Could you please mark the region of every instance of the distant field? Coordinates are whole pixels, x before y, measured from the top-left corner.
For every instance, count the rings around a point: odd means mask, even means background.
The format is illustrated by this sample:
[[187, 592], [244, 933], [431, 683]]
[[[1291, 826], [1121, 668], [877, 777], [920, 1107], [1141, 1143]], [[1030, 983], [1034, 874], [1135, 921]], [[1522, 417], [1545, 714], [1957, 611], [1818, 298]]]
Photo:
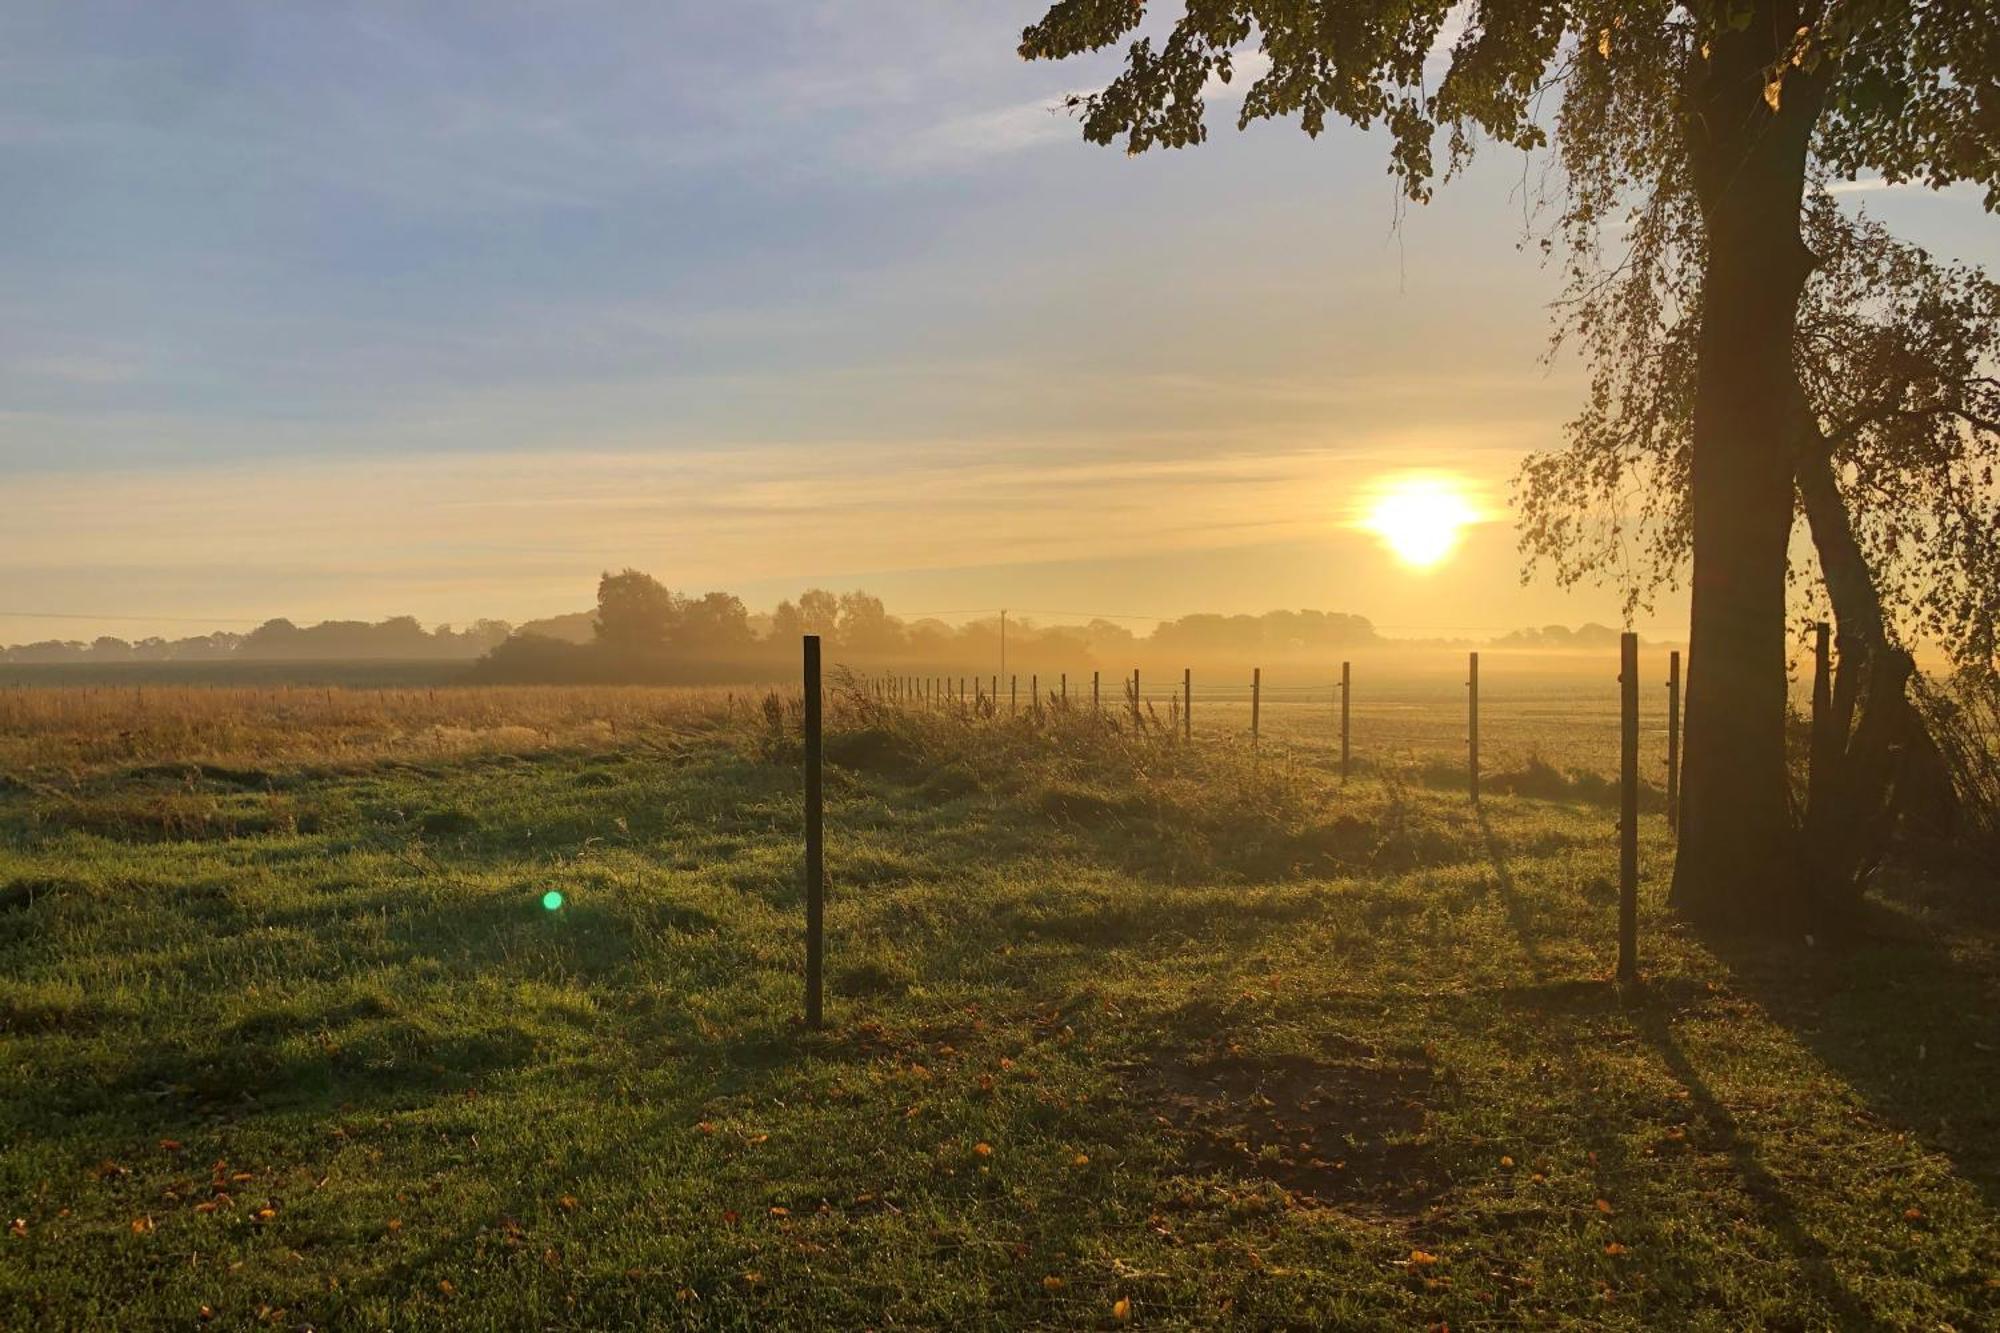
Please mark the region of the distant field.
[[55, 687], [111, 688], [158, 687], [235, 687], [240, 688], [334, 686], [360, 688], [439, 686], [461, 678], [472, 664], [465, 660], [255, 661], [106, 662], [108, 663], [0, 663], [0, 692], [16, 688]]
[[967, 719], [835, 701], [829, 737], [829, 1029], [801, 1028], [797, 703], [746, 689], [0, 690], [0, 1128], [0, 1327], [1428, 1327], [1989, 1327], [2000, 1308], [2000, 921], [1950, 885], [1885, 884], [1875, 940], [1852, 951], [1717, 952], [1661, 912], [1671, 839], [1657, 812], [1642, 817], [1644, 990], [1613, 988], [1613, 683], [1508, 675], [1484, 668], [1490, 797], [1475, 809], [1461, 793], [1463, 675], [1356, 679], [1354, 781], [1339, 783], [1329, 701], [1273, 701], [1253, 750], [1244, 702], [1197, 695], [1194, 746], [1078, 715]]

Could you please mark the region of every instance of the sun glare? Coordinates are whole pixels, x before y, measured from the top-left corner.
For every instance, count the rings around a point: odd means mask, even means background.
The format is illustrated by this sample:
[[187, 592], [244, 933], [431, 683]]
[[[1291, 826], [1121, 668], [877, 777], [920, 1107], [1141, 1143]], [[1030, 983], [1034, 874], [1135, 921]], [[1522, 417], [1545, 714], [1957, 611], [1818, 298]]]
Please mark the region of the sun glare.
[[1361, 526], [1377, 535], [1404, 565], [1421, 570], [1433, 568], [1449, 557], [1459, 544], [1465, 527], [1479, 520], [1479, 512], [1468, 497], [1467, 488], [1454, 477], [1435, 474], [1410, 474], [1384, 479]]

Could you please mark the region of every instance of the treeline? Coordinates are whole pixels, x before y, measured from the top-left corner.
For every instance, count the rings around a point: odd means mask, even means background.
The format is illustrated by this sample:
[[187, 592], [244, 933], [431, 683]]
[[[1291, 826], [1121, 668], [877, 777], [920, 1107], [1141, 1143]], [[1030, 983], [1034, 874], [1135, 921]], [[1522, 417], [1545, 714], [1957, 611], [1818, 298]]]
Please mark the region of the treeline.
[[[328, 621], [306, 627], [276, 618], [246, 634], [220, 632], [177, 639], [52, 641], [0, 648], [0, 664], [468, 662], [472, 679], [499, 682], [720, 682], [782, 678], [796, 669], [800, 635], [819, 634], [833, 660], [886, 669], [991, 673], [1001, 658], [1019, 672], [1261, 665], [1331, 661], [1351, 651], [1373, 647], [1406, 649], [1476, 646], [1444, 641], [1385, 640], [1363, 616], [1308, 610], [1276, 610], [1257, 615], [1194, 614], [1158, 623], [1145, 635], [1109, 618], [1056, 626], [998, 613], [955, 625], [933, 618], [899, 619], [869, 592], [811, 589], [761, 615], [727, 592], [681, 595], [644, 572], [630, 569], [600, 577], [595, 609], [514, 625], [483, 619], [462, 630], [444, 624], [428, 629], [408, 615], [376, 622]], [[1490, 647], [1538, 651], [1615, 650], [1619, 632], [1601, 625], [1524, 629], [1491, 641]]]
[[906, 620], [890, 615], [881, 599], [860, 590], [839, 594], [816, 588], [781, 603], [767, 616], [755, 616], [731, 593], [682, 596], [645, 573], [630, 569], [601, 577], [589, 638], [574, 635], [574, 617], [548, 623], [549, 631], [526, 627], [499, 644], [474, 666], [475, 678], [494, 681], [580, 681], [725, 680], [777, 675], [795, 669], [800, 635], [819, 634], [833, 657], [854, 663], [987, 670], [1000, 659], [1004, 634], [1006, 660], [1021, 671], [1075, 669], [1099, 664], [1123, 670], [1134, 661], [1170, 657], [1176, 662], [1279, 660], [1382, 642], [1364, 617], [1307, 610], [1231, 616], [1200, 614], [1161, 623], [1145, 637], [1111, 620], [1097, 619], [1082, 625], [1042, 625], [1027, 619], [994, 615], [954, 626], [933, 618]]
[[132, 641], [106, 635], [87, 642], [52, 640], [0, 648], [0, 662], [28, 664], [84, 664], [194, 662], [259, 662], [365, 660], [473, 660], [508, 639], [513, 627], [503, 621], [481, 620], [462, 631], [443, 624], [427, 631], [414, 617], [400, 616], [378, 622], [326, 621], [303, 628], [284, 618], [273, 619], [246, 634], [223, 631], [177, 639], [150, 637]]

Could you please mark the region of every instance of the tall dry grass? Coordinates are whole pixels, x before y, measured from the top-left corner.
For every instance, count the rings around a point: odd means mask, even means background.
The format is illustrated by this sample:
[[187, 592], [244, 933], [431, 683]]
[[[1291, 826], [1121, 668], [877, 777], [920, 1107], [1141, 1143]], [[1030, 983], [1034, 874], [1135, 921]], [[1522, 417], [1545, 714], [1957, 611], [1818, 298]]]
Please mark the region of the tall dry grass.
[[762, 695], [750, 687], [547, 686], [372, 689], [329, 687], [29, 687], [0, 690], [0, 772], [69, 771], [145, 763], [203, 763], [221, 765], [343, 765], [477, 753], [608, 747], [670, 731], [684, 732], [750, 712]]
[[1965, 673], [1945, 681], [1921, 684], [1918, 701], [1951, 778], [1955, 800], [1956, 843], [1989, 865], [2000, 868], [2000, 677], [1989, 673]]

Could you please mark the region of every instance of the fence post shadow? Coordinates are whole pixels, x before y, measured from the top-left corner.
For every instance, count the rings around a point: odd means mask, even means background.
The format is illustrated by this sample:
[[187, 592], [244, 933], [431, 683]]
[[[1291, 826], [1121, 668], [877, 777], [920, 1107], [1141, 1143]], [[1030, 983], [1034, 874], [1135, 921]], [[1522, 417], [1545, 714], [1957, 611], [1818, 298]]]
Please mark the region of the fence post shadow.
[[1474, 807], [1476, 821], [1480, 831], [1486, 856], [1493, 870], [1510, 924], [1519, 938], [1529, 964], [1538, 982], [1547, 980], [1547, 969], [1539, 951], [1530, 915], [1517, 887], [1502, 841], [1493, 829], [1488, 808], [1482, 803]]
[[1711, 1137], [1713, 1146], [1727, 1152], [1759, 1216], [1793, 1253], [1814, 1289], [1838, 1315], [1842, 1327], [1873, 1327], [1878, 1317], [1848, 1288], [1829, 1260], [1829, 1247], [1804, 1226], [1788, 1193], [1760, 1158], [1755, 1141], [1745, 1136], [1734, 1116], [1715, 1094], [1673, 1035], [1669, 1017], [1642, 988], [1634, 988], [1635, 1002], [1628, 1006], [1634, 1028], [1690, 1096], [1692, 1107]]

